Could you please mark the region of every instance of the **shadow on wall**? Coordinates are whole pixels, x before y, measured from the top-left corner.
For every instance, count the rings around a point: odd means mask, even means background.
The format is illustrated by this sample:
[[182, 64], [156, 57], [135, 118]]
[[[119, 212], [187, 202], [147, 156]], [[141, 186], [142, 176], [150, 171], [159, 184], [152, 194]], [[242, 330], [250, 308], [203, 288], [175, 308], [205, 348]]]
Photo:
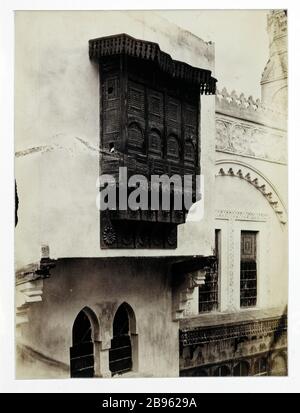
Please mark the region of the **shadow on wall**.
[[282, 314], [279, 320], [278, 326], [276, 330], [273, 335], [272, 340], [270, 344], [268, 353], [267, 357], [269, 361], [270, 359], [269, 366], [269, 375], [276, 376], [284, 376], [288, 375], [288, 368], [287, 351], [282, 349], [276, 350], [276, 348], [280, 342], [284, 337], [286, 332], [287, 316], [287, 305], [286, 305]]

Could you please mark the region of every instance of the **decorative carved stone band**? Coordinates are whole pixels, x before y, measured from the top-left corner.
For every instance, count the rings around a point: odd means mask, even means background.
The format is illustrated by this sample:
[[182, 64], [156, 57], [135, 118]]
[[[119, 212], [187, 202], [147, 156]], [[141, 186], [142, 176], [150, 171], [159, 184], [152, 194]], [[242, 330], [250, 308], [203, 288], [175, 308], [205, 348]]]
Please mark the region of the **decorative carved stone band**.
[[159, 69], [176, 79], [177, 79], [200, 85], [200, 92], [203, 94], [214, 94], [216, 87], [216, 79], [211, 76], [211, 71], [194, 67], [179, 61], [173, 60], [170, 55], [160, 50], [160, 48], [158, 44], [152, 42], [136, 39], [126, 34], [120, 34], [116, 35], [89, 40], [89, 51], [90, 59], [94, 60], [98, 62], [101, 57], [119, 55], [124, 54], [133, 57], [153, 62], [158, 65]]
[[194, 345], [227, 339], [240, 338], [251, 336], [266, 335], [272, 333], [286, 331], [287, 329], [287, 317], [285, 315], [281, 317], [275, 317], [263, 320], [224, 325], [201, 327], [201, 326], [189, 329], [182, 329], [180, 332], [180, 343], [184, 346]]
[[216, 115], [216, 151], [237, 154], [247, 157], [266, 160], [272, 162], [283, 164], [287, 164], [287, 145], [286, 132], [282, 130], [263, 126], [256, 123], [254, 124], [243, 119], [238, 119], [227, 116], [222, 113]]
[[215, 211], [215, 215], [216, 219], [235, 220], [247, 221], [266, 222], [268, 219], [268, 214], [260, 213], [255, 213], [250, 211], [246, 211], [226, 210], [219, 209]]

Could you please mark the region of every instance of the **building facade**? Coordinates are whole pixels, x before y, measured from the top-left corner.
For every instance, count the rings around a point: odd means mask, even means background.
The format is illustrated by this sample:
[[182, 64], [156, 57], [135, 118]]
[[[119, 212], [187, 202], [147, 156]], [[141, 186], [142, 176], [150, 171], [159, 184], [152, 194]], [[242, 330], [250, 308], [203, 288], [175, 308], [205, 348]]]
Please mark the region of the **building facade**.
[[[287, 17], [282, 10], [269, 13], [270, 58], [262, 77], [262, 101], [214, 89], [214, 45], [200, 39], [152, 13], [150, 27], [140, 12], [108, 12], [104, 21], [102, 12], [59, 13], [21, 12], [16, 17], [16, 63], [19, 68], [16, 73], [16, 178], [18, 201], [16, 236], [16, 284], [17, 378], [106, 377], [166, 377], [216, 375], [287, 375], [287, 156], [286, 118], [284, 97], [287, 93], [286, 50]], [[184, 212], [156, 215], [126, 212], [117, 216], [100, 213], [96, 208], [97, 178], [101, 172], [114, 172], [115, 165], [127, 167], [136, 173], [201, 173], [205, 178], [203, 218], [193, 222]], [[24, 59], [30, 43], [30, 59]]]
[[287, 94], [287, 17], [284, 11], [269, 12], [267, 25], [270, 55], [261, 79], [262, 101], [228, 92], [225, 88], [216, 94], [216, 152], [215, 175], [215, 214], [216, 248], [218, 259], [218, 268], [199, 289], [199, 315], [190, 319], [185, 319], [180, 323], [181, 375], [227, 376], [236, 375], [283, 375], [287, 374], [287, 258], [287, 145], [286, 126]]

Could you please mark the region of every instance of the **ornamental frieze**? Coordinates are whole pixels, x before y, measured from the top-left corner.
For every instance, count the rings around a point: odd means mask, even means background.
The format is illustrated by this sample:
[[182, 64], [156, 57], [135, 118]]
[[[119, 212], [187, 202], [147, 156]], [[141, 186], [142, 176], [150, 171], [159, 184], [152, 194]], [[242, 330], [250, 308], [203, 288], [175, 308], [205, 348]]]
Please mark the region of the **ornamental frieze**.
[[251, 125], [245, 122], [239, 121], [238, 122], [232, 119], [218, 116], [216, 116], [216, 150], [218, 151], [252, 157], [285, 164], [287, 161], [287, 143], [285, 134], [281, 131], [256, 125]]

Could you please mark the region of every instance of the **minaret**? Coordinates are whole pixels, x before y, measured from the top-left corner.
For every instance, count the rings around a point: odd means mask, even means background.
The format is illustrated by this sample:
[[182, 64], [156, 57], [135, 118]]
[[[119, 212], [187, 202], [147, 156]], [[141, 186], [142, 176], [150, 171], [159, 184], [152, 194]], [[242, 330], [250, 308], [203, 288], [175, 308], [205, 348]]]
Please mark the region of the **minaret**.
[[261, 82], [261, 86], [262, 102], [264, 106], [273, 108], [282, 112], [287, 112], [287, 102], [288, 98], [287, 87], [287, 10], [273, 10], [268, 14], [267, 23], [267, 27], [269, 38], [269, 59], [263, 72]]

